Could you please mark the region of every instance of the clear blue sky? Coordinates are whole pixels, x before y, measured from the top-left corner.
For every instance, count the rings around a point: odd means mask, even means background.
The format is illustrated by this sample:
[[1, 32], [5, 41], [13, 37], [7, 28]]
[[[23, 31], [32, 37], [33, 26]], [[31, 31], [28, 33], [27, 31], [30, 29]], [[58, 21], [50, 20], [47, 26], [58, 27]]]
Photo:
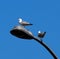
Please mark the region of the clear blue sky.
[[53, 58], [46, 49], [37, 42], [33, 40], [26, 40], [20, 39], [15, 37], [10, 34], [10, 31], [14, 26], [19, 25], [18, 22], [18, 18], [20, 17], [24, 19], [26, 21], [30, 22], [34, 24], [33, 26], [28, 27], [26, 28], [30, 29], [30, 32], [31, 30], [36, 37], [37, 35], [38, 30], [45, 31], [47, 32], [46, 35], [43, 40], [44, 40], [44, 41], [54, 52], [58, 57], [58, 59], [60, 59], [60, 0], [0, 0], [0, 59], [53, 59]]

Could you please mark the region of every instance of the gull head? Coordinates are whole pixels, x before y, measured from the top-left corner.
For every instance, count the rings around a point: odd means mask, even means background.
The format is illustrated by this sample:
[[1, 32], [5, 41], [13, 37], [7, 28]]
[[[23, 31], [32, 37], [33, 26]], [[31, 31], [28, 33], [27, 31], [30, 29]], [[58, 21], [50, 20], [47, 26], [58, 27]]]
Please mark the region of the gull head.
[[22, 19], [21, 18], [17, 19], [20, 21], [18, 22], [22, 22]]
[[38, 31], [38, 33], [41, 33], [41, 31]]

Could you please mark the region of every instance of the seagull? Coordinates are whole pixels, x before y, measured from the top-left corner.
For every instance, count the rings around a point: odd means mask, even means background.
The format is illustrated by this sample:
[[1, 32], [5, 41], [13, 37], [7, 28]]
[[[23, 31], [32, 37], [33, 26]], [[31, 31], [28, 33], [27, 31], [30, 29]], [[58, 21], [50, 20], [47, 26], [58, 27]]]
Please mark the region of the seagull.
[[31, 23], [24, 21], [20, 18], [17, 20], [19, 20], [19, 24], [21, 24], [23, 26], [33, 25]]
[[38, 37], [43, 38], [45, 36], [46, 32], [44, 32], [38, 31]]

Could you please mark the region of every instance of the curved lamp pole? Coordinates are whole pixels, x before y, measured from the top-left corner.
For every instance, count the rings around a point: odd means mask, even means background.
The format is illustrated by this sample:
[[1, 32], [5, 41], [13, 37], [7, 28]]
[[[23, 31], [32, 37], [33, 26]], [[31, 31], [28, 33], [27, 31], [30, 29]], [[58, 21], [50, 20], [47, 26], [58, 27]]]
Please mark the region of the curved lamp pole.
[[21, 26], [17, 26], [13, 28], [10, 32], [11, 34], [19, 38], [28, 39], [30, 40], [33, 39], [39, 43], [44, 47], [46, 48], [48, 52], [52, 55], [54, 59], [57, 59], [57, 57], [51, 49], [43, 42], [37, 37], [36, 37], [29, 31], [23, 27]]
[[45, 43], [40, 41], [39, 39], [35, 38], [33, 39], [36, 40], [38, 42], [47, 49], [48, 52], [52, 55], [54, 59], [57, 59], [57, 57], [54, 53]]

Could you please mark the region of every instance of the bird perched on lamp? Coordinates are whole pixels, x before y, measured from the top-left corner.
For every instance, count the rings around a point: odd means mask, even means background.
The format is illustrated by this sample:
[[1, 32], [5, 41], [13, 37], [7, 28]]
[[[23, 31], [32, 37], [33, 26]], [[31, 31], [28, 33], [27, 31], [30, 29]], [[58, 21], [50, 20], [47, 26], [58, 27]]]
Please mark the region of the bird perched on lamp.
[[42, 43], [42, 38], [45, 36], [46, 32], [44, 32], [38, 31], [38, 36], [41, 40]]
[[46, 32], [44, 32], [38, 31], [38, 37], [43, 38], [45, 36]]
[[33, 25], [31, 23], [24, 21], [20, 18], [17, 20], [19, 20], [19, 24], [21, 24], [22, 26], [26, 26]]

